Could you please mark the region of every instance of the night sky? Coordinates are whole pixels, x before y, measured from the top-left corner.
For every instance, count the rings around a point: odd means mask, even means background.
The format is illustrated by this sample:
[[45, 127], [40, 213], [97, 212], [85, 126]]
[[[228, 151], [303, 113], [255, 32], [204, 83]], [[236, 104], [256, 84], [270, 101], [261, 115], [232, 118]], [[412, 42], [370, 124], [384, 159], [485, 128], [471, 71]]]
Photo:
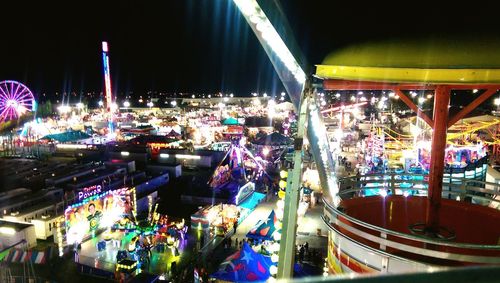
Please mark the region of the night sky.
[[[132, 91], [134, 96], [150, 91], [211, 93], [220, 92], [233, 92], [237, 95], [248, 95], [252, 92], [278, 93], [284, 90], [259, 43], [231, 0], [165, 0], [161, 1], [16, 1], [3, 2], [0, 24], [2, 31], [0, 42], [0, 80], [13, 79], [25, 83], [38, 95], [46, 93], [102, 91], [102, 74], [101, 41], [108, 40], [110, 47], [110, 58], [113, 87], [120, 97]], [[310, 65], [320, 63], [328, 52], [348, 44], [369, 40], [430, 34], [469, 33], [500, 33], [497, 11], [493, 4], [475, 7], [479, 1], [469, 2], [465, 5], [456, 1], [428, 1], [401, 1], [393, 3], [372, 0], [363, 5], [360, 1], [312, 0], [281, 0], [282, 5], [299, 44]]]

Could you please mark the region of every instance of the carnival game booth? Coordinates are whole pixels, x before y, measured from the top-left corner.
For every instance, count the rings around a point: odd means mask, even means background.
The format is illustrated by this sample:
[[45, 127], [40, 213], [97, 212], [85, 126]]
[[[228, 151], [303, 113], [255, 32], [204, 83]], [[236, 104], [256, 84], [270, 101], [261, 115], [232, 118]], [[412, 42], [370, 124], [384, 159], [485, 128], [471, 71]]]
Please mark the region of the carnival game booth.
[[[349, 188], [330, 181], [330, 164], [323, 161], [324, 146], [312, 150], [320, 172], [322, 186], [327, 191], [324, 195], [325, 210], [323, 220], [329, 228], [328, 265], [329, 273], [369, 273], [430, 272], [440, 266], [500, 265], [500, 254], [498, 243], [500, 212], [487, 206], [496, 200], [499, 185], [483, 182], [485, 188], [475, 185], [481, 181], [464, 179], [458, 184], [444, 182], [447, 136], [447, 129], [497, 92], [500, 87], [500, 40], [485, 38], [440, 38], [377, 42], [349, 47], [330, 54], [317, 68], [316, 75], [324, 79], [323, 84], [325, 91], [349, 90], [354, 91], [391, 91], [433, 129], [432, 133], [428, 179], [408, 182], [426, 184], [426, 196], [409, 196], [395, 193], [395, 188], [408, 180], [396, 180], [394, 174], [379, 174], [386, 189], [384, 194], [362, 198], [358, 192], [364, 190], [363, 183], [355, 177], [350, 179]], [[409, 96], [410, 91], [423, 91], [432, 92], [433, 117], [428, 116]], [[450, 95], [452, 91], [467, 98], [470, 102], [455, 115], [449, 116]], [[310, 105], [312, 119], [316, 116], [317, 105]], [[312, 132], [320, 132], [320, 124], [312, 123]], [[315, 135], [308, 135], [314, 145], [319, 141]], [[486, 198], [477, 192], [489, 194], [494, 197]], [[445, 192], [445, 186], [454, 188]]]
[[210, 278], [214, 278], [216, 282], [262, 282], [268, 280], [271, 275], [269, 269], [276, 266], [271, 262], [271, 258], [255, 252], [246, 242], [244, 242], [241, 249], [224, 260], [219, 267], [219, 270], [211, 275]]

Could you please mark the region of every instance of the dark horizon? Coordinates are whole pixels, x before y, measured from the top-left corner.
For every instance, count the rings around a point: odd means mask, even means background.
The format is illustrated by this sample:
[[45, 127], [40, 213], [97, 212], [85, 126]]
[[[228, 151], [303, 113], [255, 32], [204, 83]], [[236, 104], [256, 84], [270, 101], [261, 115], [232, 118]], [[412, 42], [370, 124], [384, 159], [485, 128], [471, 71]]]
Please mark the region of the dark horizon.
[[[172, 93], [233, 93], [238, 96], [249, 96], [252, 92], [280, 94], [284, 89], [259, 42], [231, 0], [207, 1], [186, 0], [145, 3], [107, 1], [102, 3], [73, 2], [70, 7], [64, 2], [17, 1], [6, 4], [0, 22], [4, 28], [3, 42], [0, 46], [0, 54], [3, 59], [0, 69], [0, 80], [17, 80], [26, 84], [37, 95], [68, 92], [84, 93], [91, 92], [101, 92], [103, 88], [101, 46], [101, 41], [108, 41], [110, 48], [110, 61], [113, 89], [117, 95], [133, 92], [134, 96], [153, 91]], [[350, 44], [370, 40], [438, 34], [485, 33], [499, 36], [495, 20], [496, 9], [487, 5], [481, 7], [451, 3], [371, 3], [366, 4], [331, 1], [310, 1], [290, 0], [281, 2], [298, 43], [310, 66], [320, 63], [330, 50]]]

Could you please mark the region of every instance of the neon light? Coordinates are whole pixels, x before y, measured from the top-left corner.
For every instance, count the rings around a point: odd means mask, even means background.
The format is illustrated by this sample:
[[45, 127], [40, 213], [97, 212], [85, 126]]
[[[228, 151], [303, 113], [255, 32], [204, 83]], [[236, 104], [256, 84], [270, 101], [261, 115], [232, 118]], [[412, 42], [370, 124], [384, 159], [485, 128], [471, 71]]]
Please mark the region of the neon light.
[[101, 193], [102, 189], [102, 186], [100, 185], [94, 185], [94, 186], [83, 188], [82, 191], [78, 192], [78, 200], [80, 201], [87, 198], [98, 194]]
[[36, 106], [32, 92], [24, 85], [20, 83], [15, 81], [10, 80], [0, 82], [0, 121], [3, 121], [15, 119], [21, 116], [27, 112], [35, 110]]
[[108, 47], [107, 42], [102, 42], [102, 46], [103, 52], [108, 52]]
[[167, 143], [147, 143], [148, 146], [153, 149], [154, 148], [168, 148], [169, 146], [169, 144]]
[[58, 252], [59, 250], [59, 256], [62, 257], [64, 253], [63, 247], [64, 248], [62, 236], [61, 222], [65, 221], [63, 220], [65, 219], [61, 218], [57, 220], [56, 221], [56, 229]]
[[201, 159], [201, 156], [195, 155], [189, 155], [179, 154], [175, 154], [176, 158], [185, 159]]
[[112, 111], [113, 99], [111, 89], [110, 70], [109, 66], [109, 62], [108, 51], [109, 51], [107, 42], [102, 42], [103, 56], [104, 77], [105, 81], [105, 90], [106, 104], [106, 108], [108, 116], [108, 121], [109, 133], [112, 133], [114, 131], [113, 126], [113, 115]]
[[65, 212], [66, 242], [69, 244], [81, 243], [86, 237], [94, 237], [97, 230], [104, 228], [109, 228], [126, 213], [131, 210], [134, 204], [127, 201], [128, 189], [124, 188], [116, 190], [99, 193], [98, 190], [102, 187], [98, 185], [90, 187], [85, 190], [89, 195], [82, 195], [83, 199], [79, 202], [68, 206]]

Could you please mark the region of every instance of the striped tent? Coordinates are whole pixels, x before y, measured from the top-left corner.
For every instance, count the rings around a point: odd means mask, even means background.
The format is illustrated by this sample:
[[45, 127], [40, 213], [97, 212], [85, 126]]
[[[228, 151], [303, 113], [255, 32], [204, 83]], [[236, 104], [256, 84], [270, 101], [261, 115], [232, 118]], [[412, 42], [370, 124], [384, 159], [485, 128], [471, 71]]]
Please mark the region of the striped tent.
[[51, 253], [50, 248], [49, 248], [44, 251], [29, 250], [25, 251], [24, 251], [20, 249], [11, 249], [9, 253], [6, 257], [4, 257], [3, 261], [9, 263], [22, 263], [31, 261], [32, 263], [39, 264], [43, 264], [47, 262], [48, 257]]

